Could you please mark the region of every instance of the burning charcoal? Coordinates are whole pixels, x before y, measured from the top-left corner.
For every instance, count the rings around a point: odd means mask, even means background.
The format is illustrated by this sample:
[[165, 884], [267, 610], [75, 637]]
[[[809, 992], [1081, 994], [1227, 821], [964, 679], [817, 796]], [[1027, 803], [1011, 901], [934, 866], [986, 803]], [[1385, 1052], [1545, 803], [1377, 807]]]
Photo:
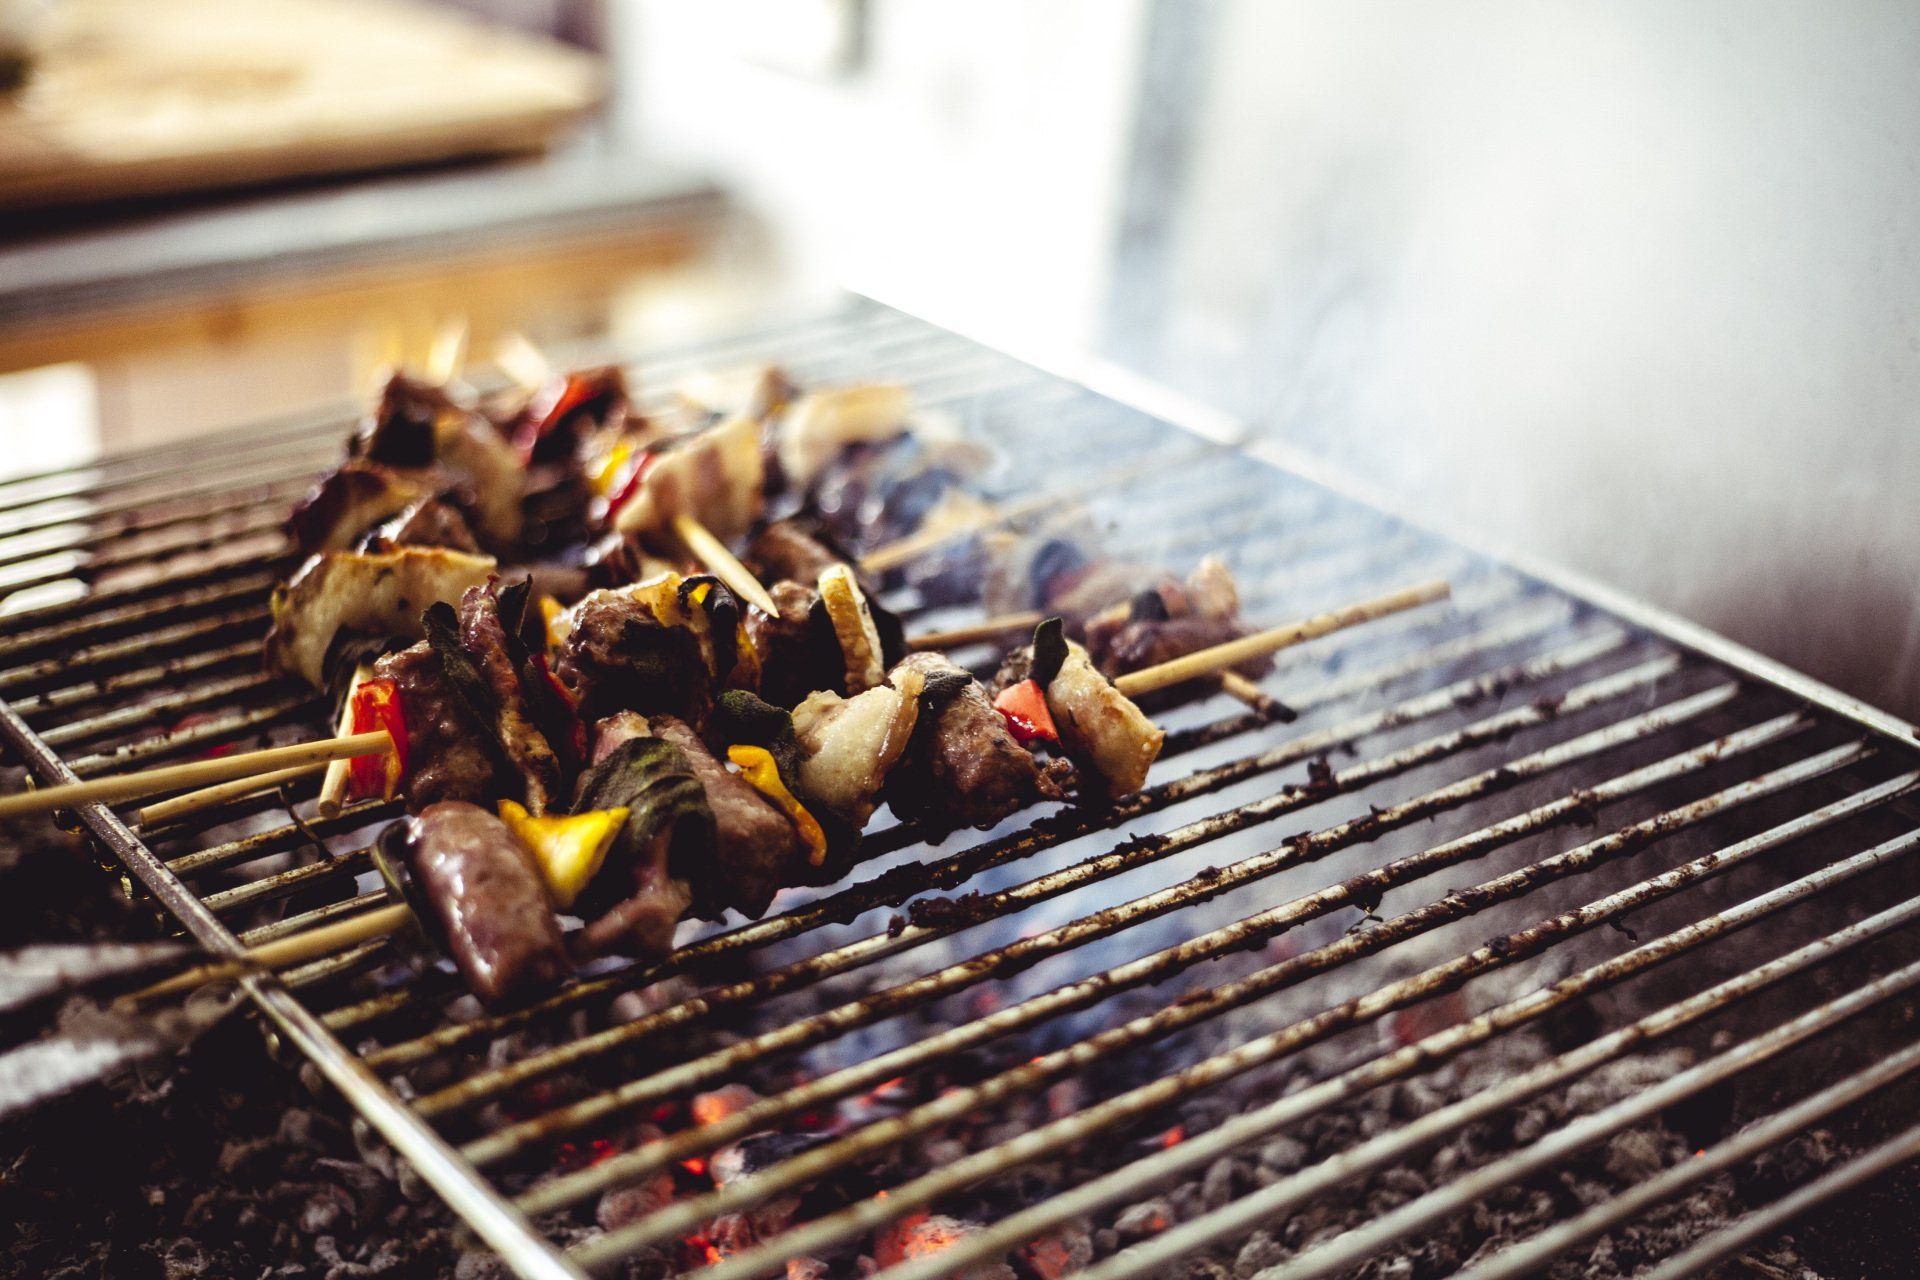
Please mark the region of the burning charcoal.
[[611, 1231], [638, 1221], [668, 1205], [674, 1197], [674, 1185], [671, 1175], [662, 1172], [635, 1184], [615, 1187], [602, 1194], [595, 1210], [595, 1220], [603, 1229]]
[[1288, 1257], [1288, 1251], [1264, 1230], [1255, 1233], [1241, 1249], [1235, 1259], [1234, 1268], [1237, 1274], [1244, 1277], [1250, 1277], [1277, 1265]]
[[1158, 1197], [1129, 1206], [1114, 1221], [1114, 1229], [1122, 1239], [1131, 1242], [1141, 1240], [1165, 1231], [1175, 1223], [1176, 1215], [1172, 1204], [1164, 1198]]
[[723, 1187], [801, 1153], [817, 1145], [823, 1140], [822, 1135], [806, 1133], [795, 1134], [771, 1132], [751, 1135], [714, 1153], [709, 1163], [709, 1171], [717, 1186]]
[[1083, 1270], [1092, 1262], [1094, 1246], [1085, 1220], [1074, 1220], [1050, 1231], [1021, 1247], [1018, 1254], [1025, 1266], [1041, 1280], [1062, 1280]]
[[1303, 1167], [1309, 1154], [1306, 1145], [1293, 1136], [1281, 1135], [1270, 1140], [1260, 1148], [1258, 1155], [1260, 1165], [1279, 1174], [1290, 1174]]
[[[943, 1215], [932, 1215], [921, 1209], [883, 1228], [875, 1237], [875, 1261], [884, 1268], [938, 1253], [981, 1229], [980, 1225]], [[955, 1274], [955, 1280], [1015, 1280], [1015, 1273], [1003, 1260], [975, 1264]]]
[[700, 1124], [713, 1124], [760, 1100], [760, 1095], [748, 1086], [741, 1084], [729, 1084], [720, 1089], [696, 1095], [689, 1108], [695, 1121]]
[[1202, 1182], [1201, 1196], [1206, 1209], [1213, 1210], [1222, 1207], [1235, 1198], [1237, 1186], [1240, 1182], [1239, 1172], [1231, 1159], [1220, 1159], [1209, 1166]]

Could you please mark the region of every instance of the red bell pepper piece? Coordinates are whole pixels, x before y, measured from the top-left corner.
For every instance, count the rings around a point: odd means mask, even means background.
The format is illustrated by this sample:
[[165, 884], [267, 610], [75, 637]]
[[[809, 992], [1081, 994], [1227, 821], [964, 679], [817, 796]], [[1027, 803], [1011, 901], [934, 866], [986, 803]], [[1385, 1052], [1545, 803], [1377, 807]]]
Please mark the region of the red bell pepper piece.
[[642, 452], [632, 472], [620, 489], [609, 499], [607, 515], [609, 519], [639, 492], [646, 475], [656, 460], [657, 455], [651, 449]]
[[567, 739], [566, 746], [570, 748], [575, 759], [585, 761], [588, 755], [589, 743], [585, 724], [578, 716], [578, 700], [567, 686], [552, 670], [546, 653], [538, 652], [531, 655], [531, 664], [537, 676], [551, 693], [554, 706], [565, 712], [565, 726], [541, 726], [555, 732], [565, 732]]
[[355, 798], [378, 797], [389, 800], [398, 792], [407, 775], [408, 738], [397, 685], [389, 678], [372, 678], [359, 683], [350, 700], [350, 732], [357, 734], [383, 729], [390, 733], [393, 749], [385, 754], [354, 757], [349, 762], [349, 793]]
[[539, 442], [560, 427], [569, 416], [598, 392], [599, 386], [594, 380], [578, 374], [568, 374], [562, 380], [543, 389], [528, 407], [515, 433], [514, 442], [523, 464], [530, 462]]
[[995, 698], [993, 706], [1004, 716], [1010, 732], [1024, 747], [1038, 741], [1057, 744], [1061, 739], [1046, 703], [1044, 692], [1035, 680], [1027, 679], [1007, 687]]

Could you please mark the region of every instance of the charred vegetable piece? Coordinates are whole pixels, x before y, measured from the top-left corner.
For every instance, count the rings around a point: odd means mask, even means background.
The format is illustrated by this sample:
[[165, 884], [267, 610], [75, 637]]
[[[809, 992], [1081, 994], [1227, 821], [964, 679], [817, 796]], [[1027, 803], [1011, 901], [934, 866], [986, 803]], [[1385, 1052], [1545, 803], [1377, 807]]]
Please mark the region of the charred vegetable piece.
[[264, 646], [268, 666], [306, 679], [318, 689], [326, 686], [326, 656], [340, 632], [419, 638], [422, 634], [421, 613], [432, 602], [457, 600], [468, 588], [484, 584], [497, 567], [492, 558], [436, 548], [403, 547], [384, 553], [327, 552], [310, 558], [285, 585], [275, 591], [270, 607], [273, 622]]
[[809, 864], [817, 867], [825, 864], [827, 841], [821, 826], [788, 789], [782, 779], [775, 759], [766, 748], [741, 744], [728, 748], [728, 759], [740, 769], [742, 778], [786, 815], [807, 852]]
[[675, 928], [694, 897], [681, 869], [710, 856], [715, 846], [715, 822], [705, 792], [682, 751], [657, 737], [635, 737], [619, 741], [583, 773], [575, 789], [574, 812], [625, 808], [629, 813], [607, 857], [607, 869], [588, 884], [576, 906], [589, 920], [580, 938], [580, 950], [590, 956], [621, 953], [640, 956], [661, 955], [671, 948]]
[[810, 695], [792, 714], [802, 756], [798, 770], [799, 794], [812, 807], [823, 808], [847, 827], [862, 829], [874, 810], [888, 775], [906, 749], [917, 719], [924, 676], [916, 670], [904, 671], [896, 685], [881, 685], [848, 699], [824, 690]]
[[905, 429], [911, 396], [903, 385], [890, 383], [868, 383], [818, 390], [803, 395], [788, 408], [777, 435], [777, 450], [781, 468], [789, 484], [804, 492], [847, 446], [898, 437]]
[[489, 1005], [534, 995], [556, 986], [570, 970], [557, 920], [533, 857], [504, 822], [478, 805], [445, 801], [429, 806], [409, 822], [406, 856], [415, 881], [435, 917], [449, 953], [473, 993]]
[[521, 676], [529, 655], [518, 638], [518, 626], [525, 602], [525, 580], [511, 588], [475, 587], [466, 592], [459, 607], [457, 644], [465, 659], [457, 671], [443, 645], [454, 637], [440, 633], [448, 621], [445, 606], [435, 605], [424, 620], [429, 640], [449, 664], [449, 674], [470, 687], [476, 711], [483, 715], [503, 757], [522, 779], [523, 803], [537, 815], [559, 803], [564, 771], [556, 751], [540, 729]]
[[356, 686], [349, 700], [349, 733], [357, 734], [384, 729], [393, 741], [393, 749], [381, 755], [356, 757], [348, 762], [348, 792], [355, 798], [392, 799], [403, 788], [407, 775], [409, 740], [398, 688], [392, 678], [368, 678]]
[[561, 909], [570, 908], [600, 869], [628, 819], [630, 811], [623, 807], [565, 815], [535, 816], [510, 799], [499, 803], [499, 816], [531, 852], [554, 904]]
[[1010, 732], [1023, 747], [1029, 747], [1036, 742], [1056, 744], [1061, 740], [1047, 705], [1044, 691], [1036, 680], [1029, 678], [1010, 685], [994, 698], [992, 706], [1002, 714]]
[[430, 493], [416, 482], [387, 467], [353, 459], [326, 475], [292, 510], [287, 527], [302, 554], [348, 549], [370, 530], [428, 498]]
[[857, 694], [881, 684], [885, 678], [879, 635], [865, 596], [848, 565], [837, 564], [820, 573], [817, 589], [832, 626], [843, 656], [845, 688], [848, 694]]

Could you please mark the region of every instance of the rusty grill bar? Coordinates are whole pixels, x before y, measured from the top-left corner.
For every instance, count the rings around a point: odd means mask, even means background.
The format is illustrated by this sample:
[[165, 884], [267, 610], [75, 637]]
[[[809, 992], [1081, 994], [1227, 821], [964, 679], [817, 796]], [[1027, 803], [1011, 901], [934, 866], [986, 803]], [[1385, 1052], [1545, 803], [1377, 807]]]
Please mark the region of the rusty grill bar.
[[[1645, 608], [1546, 583], [1219, 440], [1203, 445], [1166, 421], [877, 305], [858, 301], [831, 314], [641, 360], [642, 385], [751, 358], [775, 359], [805, 381], [894, 377], [1004, 451], [1008, 495], [1084, 480], [1089, 440], [1107, 463], [1162, 462], [1086, 499], [1120, 553], [1180, 570], [1210, 550], [1228, 559], [1256, 622], [1298, 616], [1414, 579], [1450, 576], [1455, 600], [1292, 650], [1266, 686], [1300, 713], [1276, 725], [1218, 698], [1167, 712], [1168, 746], [1147, 790], [1110, 808], [1019, 814], [1000, 831], [928, 846], [906, 825], [876, 829], [849, 884], [783, 895], [766, 919], [699, 929], [665, 960], [607, 966], [531, 1007], [481, 1014], [442, 966], [411, 971], [385, 939], [242, 985], [248, 999], [522, 1276], [580, 1276], [651, 1248], [713, 1280], [783, 1273], [789, 1258], [856, 1246], [915, 1211], [961, 1201], [1001, 1206], [947, 1248], [884, 1267], [889, 1280], [949, 1276], [1206, 1171], [1211, 1163], [1585, 1008], [1601, 1021], [1592, 1034], [1509, 1077], [1372, 1134], [1094, 1262], [1093, 1277], [1160, 1276], [1420, 1155], [1451, 1136], [1660, 1044], [1697, 1046], [1687, 1069], [1425, 1189], [1375, 1221], [1309, 1241], [1262, 1276], [1336, 1276], [1702, 1092], [1763, 1073], [1880, 1017], [1868, 1050], [1829, 1058], [1699, 1154], [1470, 1266], [1478, 1280], [1532, 1273], [1836, 1115], [1858, 1115], [1920, 1067], [1920, 1046], [1884, 1013], [1911, 1003], [1920, 971], [1893, 943], [1920, 915], [1912, 728]], [[277, 531], [285, 506], [338, 450], [345, 421], [324, 414], [0, 484], [0, 738], [45, 783], [110, 773], [221, 748], [325, 732], [315, 698], [258, 670], [267, 589], [288, 561]], [[310, 779], [137, 835], [115, 811], [92, 805], [79, 819], [191, 937], [218, 954], [381, 904], [366, 845], [395, 807], [367, 802], [318, 820]], [[1912, 1131], [1887, 1124], [1859, 1158], [1825, 1171], [1663, 1264], [1660, 1275], [1695, 1275], [1920, 1151]], [[699, 1166], [741, 1139], [772, 1129], [816, 1135], [743, 1179], [677, 1188], [672, 1202], [606, 1231], [585, 1226], [603, 1193]], [[859, 1187], [763, 1240], [696, 1258], [685, 1245], [716, 1218], [842, 1183]], [[758, 1089], [736, 1108], [627, 1143], [637, 1121], [682, 1118], [693, 1096], [742, 1082]], [[1069, 1085], [1076, 1103], [1011, 1129], [984, 1124]], [[1389, 1035], [1394, 1018], [1458, 993], [1458, 1018]], [[909, 594], [894, 602], [928, 628], [969, 619], [972, 609], [918, 610]], [[1169, 1130], [1195, 1104], [1224, 1099], [1211, 1123]], [[953, 1133], [973, 1135], [938, 1159], [913, 1154]], [[1318, 1064], [1274, 1097], [1275, 1072]], [[908, 1100], [883, 1109], [863, 1101], [894, 1086]]]

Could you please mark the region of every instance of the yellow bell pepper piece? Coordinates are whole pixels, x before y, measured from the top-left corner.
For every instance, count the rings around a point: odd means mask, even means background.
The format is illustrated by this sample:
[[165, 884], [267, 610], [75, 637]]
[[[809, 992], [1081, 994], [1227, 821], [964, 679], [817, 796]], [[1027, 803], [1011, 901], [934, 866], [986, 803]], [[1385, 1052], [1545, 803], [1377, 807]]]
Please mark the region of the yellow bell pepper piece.
[[498, 815], [532, 853], [556, 907], [569, 908], [598, 871], [629, 816], [629, 809], [621, 807], [572, 815], [532, 816], [523, 806], [511, 800], [501, 800]]
[[592, 467], [587, 476], [590, 487], [597, 496], [608, 497], [621, 478], [623, 472], [632, 456], [632, 447], [625, 441], [617, 441]]
[[784, 785], [773, 757], [765, 748], [748, 745], [734, 745], [728, 749], [729, 760], [741, 769], [741, 777], [788, 815], [807, 850], [810, 864], [817, 867], [824, 863], [827, 847], [824, 832], [818, 823]]
[[567, 610], [554, 596], [544, 594], [539, 597], [538, 603], [542, 618], [547, 647], [556, 650], [565, 640], [570, 628], [565, 617]]

